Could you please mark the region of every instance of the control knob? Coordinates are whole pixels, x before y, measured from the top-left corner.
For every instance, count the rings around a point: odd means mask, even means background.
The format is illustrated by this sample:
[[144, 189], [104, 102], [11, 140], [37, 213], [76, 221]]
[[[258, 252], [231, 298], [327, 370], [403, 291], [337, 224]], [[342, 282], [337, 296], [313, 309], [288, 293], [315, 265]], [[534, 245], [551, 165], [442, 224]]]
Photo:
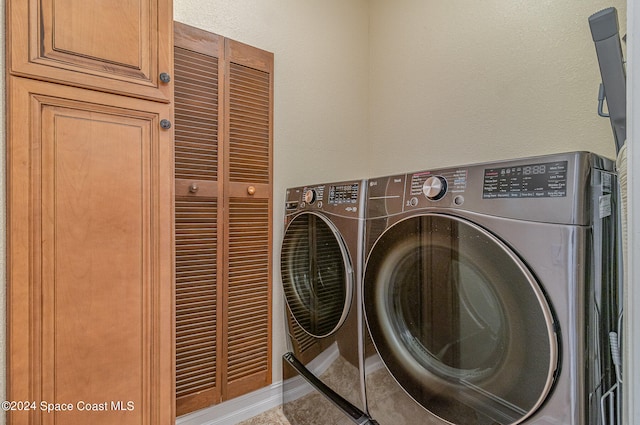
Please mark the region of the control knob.
[[423, 185], [423, 192], [426, 197], [430, 200], [436, 201], [442, 198], [446, 194], [447, 190], [447, 182], [445, 178], [441, 176], [429, 176], [425, 181]]
[[317, 198], [317, 194], [315, 190], [314, 189], [310, 189], [305, 192], [303, 196], [304, 200], [307, 204], [311, 205], [315, 202]]

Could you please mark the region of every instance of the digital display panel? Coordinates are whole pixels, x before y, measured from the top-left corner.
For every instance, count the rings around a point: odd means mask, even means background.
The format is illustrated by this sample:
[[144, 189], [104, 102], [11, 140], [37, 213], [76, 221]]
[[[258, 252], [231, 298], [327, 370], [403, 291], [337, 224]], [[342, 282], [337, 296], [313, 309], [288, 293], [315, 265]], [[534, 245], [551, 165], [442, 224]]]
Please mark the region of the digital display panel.
[[483, 199], [522, 198], [559, 197], [566, 197], [568, 161], [559, 161], [557, 162], [541, 163], [510, 167], [489, 168], [484, 170], [483, 193]]
[[355, 183], [353, 184], [337, 185], [333, 185], [329, 187], [328, 202], [331, 204], [357, 204], [358, 198], [359, 184]]

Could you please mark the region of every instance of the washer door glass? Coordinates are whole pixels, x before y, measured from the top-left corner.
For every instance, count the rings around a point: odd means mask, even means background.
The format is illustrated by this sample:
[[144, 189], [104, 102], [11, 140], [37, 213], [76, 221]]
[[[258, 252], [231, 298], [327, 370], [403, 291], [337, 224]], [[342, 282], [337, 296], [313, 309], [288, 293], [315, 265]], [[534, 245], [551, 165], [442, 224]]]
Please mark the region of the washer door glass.
[[345, 246], [334, 225], [323, 217], [313, 213], [304, 213], [295, 217], [289, 224], [286, 230], [281, 251], [281, 272], [286, 300], [291, 314], [304, 331], [315, 337], [327, 337], [338, 329], [346, 317], [351, 303], [353, 281], [351, 264]]
[[522, 262], [505, 244], [482, 228], [461, 218], [440, 214], [428, 214], [407, 219], [392, 226], [375, 243], [368, 259], [364, 281], [365, 313], [372, 339], [385, 365], [397, 381], [412, 398], [439, 417], [456, 425], [520, 423], [536, 411], [551, 390], [558, 361], [558, 345], [551, 309], [535, 279]]

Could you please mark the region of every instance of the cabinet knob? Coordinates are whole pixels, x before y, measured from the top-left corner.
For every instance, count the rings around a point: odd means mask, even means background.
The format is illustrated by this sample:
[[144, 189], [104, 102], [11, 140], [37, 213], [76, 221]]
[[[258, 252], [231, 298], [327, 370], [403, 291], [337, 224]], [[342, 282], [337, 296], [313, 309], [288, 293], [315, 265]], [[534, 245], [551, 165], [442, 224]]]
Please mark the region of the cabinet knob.
[[172, 124], [170, 120], [166, 119], [162, 119], [160, 122], [160, 124], [161, 128], [166, 130], [171, 128]]
[[160, 74], [159, 77], [161, 81], [161, 82], [165, 83], [169, 83], [171, 80], [171, 78], [169, 74], [165, 72], [164, 72]]
[[253, 186], [248, 186], [247, 191], [248, 194], [250, 195], [254, 195], [256, 192], [256, 188]]
[[192, 193], [196, 193], [199, 189], [198, 185], [196, 183], [192, 183], [189, 187], [189, 192]]

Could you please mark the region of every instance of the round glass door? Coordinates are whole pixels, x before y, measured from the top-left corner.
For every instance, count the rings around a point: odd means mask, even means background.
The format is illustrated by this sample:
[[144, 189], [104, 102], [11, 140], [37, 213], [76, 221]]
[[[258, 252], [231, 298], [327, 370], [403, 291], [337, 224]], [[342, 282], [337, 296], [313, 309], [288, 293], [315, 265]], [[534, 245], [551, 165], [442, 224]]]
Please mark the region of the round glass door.
[[464, 219], [442, 214], [428, 214], [410, 218], [393, 225], [375, 243], [368, 259], [364, 279], [365, 314], [372, 339], [387, 369], [411, 397], [440, 418], [459, 425], [480, 424], [515, 424], [523, 421], [537, 410], [551, 390], [558, 361], [558, 345], [551, 309], [534, 277], [518, 257], [501, 241], [482, 228]]
[[353, 282], [352, 269], [345, 246], [334, 225], [323, 217], [313, 213], [303, 213], [294, 218], [289, 224], [285, 232], [281, 253], [281, 272], [286, 302], [293, 317], [303, 330], [316, 338], [327, 337], [337, 330], [346, 318], [351, 302]]

